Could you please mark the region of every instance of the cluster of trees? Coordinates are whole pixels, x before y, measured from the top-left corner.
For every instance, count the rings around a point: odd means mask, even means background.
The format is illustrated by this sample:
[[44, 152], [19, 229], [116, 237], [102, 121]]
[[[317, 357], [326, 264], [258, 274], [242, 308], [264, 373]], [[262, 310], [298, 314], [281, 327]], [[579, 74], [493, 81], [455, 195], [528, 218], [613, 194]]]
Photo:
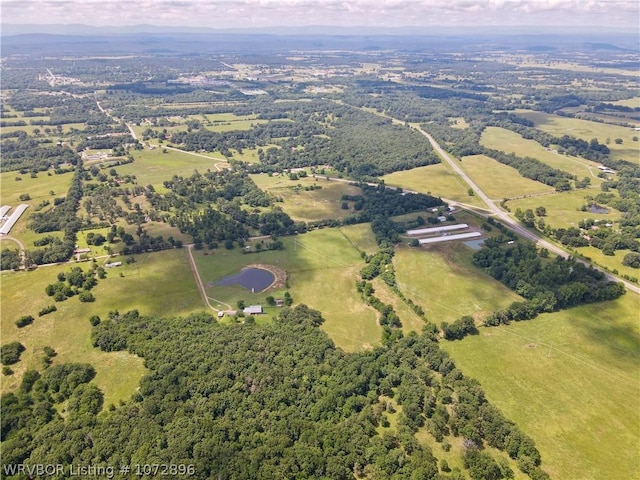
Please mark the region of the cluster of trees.
[[[21, 354], [27, 349], [19, 342], [16, 341], [0, 346], [0, 363], [6, 366], [11, 365], [17, 363], [20, 359]], [[4, 432], [4, 425], [3, 427], [2, 427]]]
[[20, 253], [18, 249], [2, 249], [0, 252], [0, 270], [15, 270], [20, 268], [21, 262]]
[[[95, 374], [89, 366], [73, 364], [51, 366], [42, 373], [28, 370], [18, 391], [2, 396], [3, 465], [23, 463], [114, 465], [137, 463], [139, 451], [160, 463], [193, 465], [196, 479], [214, 477], [243, 479], [276, 478], [407, 478], [434, 479], [439, 478], [437, 461], [430, 449], [417, 441], [414, 433], [424, 427], [443, 444], [455, 436], [465, 440], [468, 472], [480, 472], [483, 464], [492, 465], [484, 448], [488, 445], [507, 451], [523, 471], [538, 480], [549, 478], [540, 468], [540, 456], [533, 442], [487, 401], [478, 383], [465, 377], [430, 335], [411, 334], [370, 351], [348, 355], [337, 348], [318, 327], [323, 321], [320, 313], [301, 305], [293, 309], [285, 308], [274, 323], [265, 325], [248, 324], [220, 325], [208, 313], [193, 314], [185, 318], [153, 318], [140, 316], [137, 311], [112, 316], [93, 327], [93, 343], [106, 351], [126, 349], [143, 357], [149, 372], [130, 401], [97, 414], [102, 405], [102, 395], [88, 382]], [[393, 397], [402, 407], [394, 430], [375, 431], [386, 422], [388, 398]], [[66, 419], [62, 419], [55, 406], [67, 400]]]
[[527, 300], [523, 302], [514, 302], [509, 308], [492, 313], [485, 320], [485, 325], [496, 325], [516, 320], [528, 320], [543, 312], [549, 312], [581, 304], [615, 299], [626, 293], [623, 283], [608, 281], [604, 274], [575, 260], [571, 257], [567, 259], [558, 256], [553, 260], [542, 259], [532, 243], [522, 242], [508, 248], [501, 247], [497, 242], [489, 239], [481, 250], [474, 253], [474, 264]]
[[91, 269], [85, 272], [79, 267], [72, 267], [67, 273], [61, 272], [58, 274], [56, 283], [48, 284], [45, 288], [45, 293], [56, 301], [63, 301], [77, 294], [81, 302], [91, 302], [95, 300], [94, 295], [89, 291], [98, 283], [98, 279], [105, 278], [106, 272], [104, 268], [97, 265], [97, 263], [93, 263]]
[[9, 139], [0, 142], [0, 147], [3, 153], [3, 159], [0, 171], [5, 172], [12, 171], [31, 172], [44, 171], [65, 164], [77, 165], [79, 157], [73, 150], [66, 146], [53, 144], [50, 140], [37, 140], [32, 137], [25, 135], [23, 136], [18, 136], [15, 140]]
[[444, 338], [448, 340], [461, 339], [470, 334], [477, 334], [478, 332], [474, 320], [471, 316], [466, 315], [456, 320], [450, 324], [446, 322], [442, 322], [441, 327]]

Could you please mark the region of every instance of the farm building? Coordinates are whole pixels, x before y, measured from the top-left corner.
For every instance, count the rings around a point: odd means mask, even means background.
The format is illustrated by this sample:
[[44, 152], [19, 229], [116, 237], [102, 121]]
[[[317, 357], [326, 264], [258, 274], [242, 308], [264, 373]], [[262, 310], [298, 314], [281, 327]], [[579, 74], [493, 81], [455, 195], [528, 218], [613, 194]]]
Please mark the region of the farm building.
[[252, 305], [245, 308], [244, 308], [243, 312], [250, 315], [257, 314], [262, 314], [262, 306], [260, 305]]
[[18, 220], [24, 212], [28, 207], [30, 205], [22, 204], [18, 206], [0, 228], [0, 235], [7, 235]]
[[5, 219], [6, 215], [7, 217], [7, 213], [11, 208], [11, 207], [5, 205], [0, 208], [0, 220]]
[[463, 233], [451, 235], [445, 235], [436, 237], [424, 238], [418, 240], [421, 245], [426, 244], [434, 243], [443, 242], [454, 240], [472, 238], [481, 236], [481, 232], [469, 232], [467, 233]]
[[223, 318], [225, 314], [225, 312], [221, 310], [222, 311], [218, 311], [217, 316], [219, 318]]
[[417, 235], [434, 234], [448, 231], [459, 230], [463, 229], [468, 228], [468, 224], [461, 223], [463, 224], [448, 225], [446, 226], [425, 228], [419, 229], [409, 230], [405, 233], [412, 236]]
[[116, 261], [118, 262], [114, 262], [105, 264], [106, 269], [107, 268], [110, 268], [117, 267], [122, 265], [122, 261]]

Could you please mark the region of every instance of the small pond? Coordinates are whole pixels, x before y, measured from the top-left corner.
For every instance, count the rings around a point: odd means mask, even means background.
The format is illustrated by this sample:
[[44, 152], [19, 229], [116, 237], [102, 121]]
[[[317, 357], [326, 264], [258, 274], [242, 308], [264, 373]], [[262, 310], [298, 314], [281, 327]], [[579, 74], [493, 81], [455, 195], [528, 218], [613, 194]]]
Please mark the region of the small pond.
[[265, 289], [271, 285], [275, 279], [275, 277], [270, 271], [258, 268], [245, 268], [240, 273], [230, 276], [225, 277], [214, 283], [217, 285], [227, 286], [234, 285], [238, 285], [250, 290], [257, 292], [259, 292]]
[[596, 204], [591, 204], [589, 207], [588, 211], [592, 213], [596, 213], [603, 214], [609, 213], [609, 209], [606, 208]]

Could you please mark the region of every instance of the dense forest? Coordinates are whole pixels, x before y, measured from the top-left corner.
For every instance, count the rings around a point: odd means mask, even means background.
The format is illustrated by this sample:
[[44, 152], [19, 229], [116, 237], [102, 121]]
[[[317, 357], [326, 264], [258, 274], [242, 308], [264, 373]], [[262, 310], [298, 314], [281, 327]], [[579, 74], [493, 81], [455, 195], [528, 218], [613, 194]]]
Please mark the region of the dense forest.
[[[354, 478], [423, 479], [462, 478], [459, 471], [441, 475], [431, 450], [417, 441], [413, 433], [424, 428], [439, 442], [445, 443], [464, 438], [464, 463], [473, 480], [496, 480], [513, 476], [510, 466], [486, 452], [487, 445], [503, 450], [533, 479], [549, 478], [540, 468], [540, 456], [533, 442], [487, 401], [478, 383], [465, 377], [429, 334], [413, 334], [368, 352], [348, 355], [337, 349], [318, 327], [323, 321], [321, 314], [302, 305], [284, 310], [273, 324], [220, 325], [208, 314], [194, 314], [185, 318], [144, 318], [135, 311], [124, 314], [111, 313], [108, 319], [94, 321], [93, 344], [106, 351], [127, 350], [143, 357], [149, 371], [131, 400], [117, 407], [110, 405], [101, 414], [102, 394], [90, 381], [96, 373], [86, 364], [64, 364], [26, 373], [19, 391], [2, 396], [3, 466], [17, 463], [113, 466], [153, 464], [189, 467], [196, 478], [245, 479], [302, 478], [350, 479]], [[66, 418], [62, 418], [55, 407], [66, 401]], [[397, 428], [387, 428], [390, 414], [397, 418]], [[114, 478], [127, 478], [117, 471]], [[402, 406], [395, 414], [394, 404]]]

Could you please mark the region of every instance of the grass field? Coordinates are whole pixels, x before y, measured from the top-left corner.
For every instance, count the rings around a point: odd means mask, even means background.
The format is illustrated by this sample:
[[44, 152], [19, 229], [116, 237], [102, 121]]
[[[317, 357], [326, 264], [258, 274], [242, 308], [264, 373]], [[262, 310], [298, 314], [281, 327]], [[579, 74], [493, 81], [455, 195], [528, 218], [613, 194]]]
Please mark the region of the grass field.
[[614, 256], [608, 256], [603, 254], [601, 250], [591, 246], [586, 247], [582, 247], [575, 249], [581, 254], [590, 258], [598, 264], [607, 268], [612, 271], [617, 270], [620, 275], [628, 275], [632, 277], [640, 278], [640, 270], [622, 265], [622, 261], [625, 255], [631, 252], [631, 250], [616, 250]]
[[638, 295], [628, 293], [617, 301], [585, 306], [551, 314], [544, 314], [533, 320], [494, 328], [481, 328], [481, 333], [456, 342], [442, 342], [443, 348], [451, 353], [458, 366], [466, 374], [480, 380], [489, 400], [534, 439], [542, 455], [544, 468], [554, 479], [640, 479], [640, 410], [637, 405], [640, 394], [640, 331], [638, 319], [640, 304]]
[[459, 176], [455, 174], [447, 164], [443, 163], [426, 166], [398, 172], [391, 173], [382, 177], [386, 184], [390, 186], [400, 186], [404, 188], [448, 199], [482, 207], [484, 204], [474, 196], [468, 196], [468, 186]]
[[471, 264], [472, 250], [460, 242], [449, 242], [449, 243], [418, 248], [403, 247], [396, 249], [394, 263], [399, 288], [406, 296], [423, 307], [428, 320], [438, 325], [443, 321], [451, 322], [465, 315], [471, 315], [477, 319], [481, 319], [489, 313], [522, 299]]
[[636, 108], [640, 107], [640, 97], [634, 97], [629, 99], [607, 102], [612, 104], [617, 105], [627, 106], [632, 108]]
[[174, 150], [168, 150], [166, 154], [162, 152], [162, 146], [153, 150], [132, 151], [135, 161], [133, 163], [116, 167], [121, 176], [128, 175], [136, 175], [138, 183], [142, 185], [151, 184], [155, 186], [162, 186], [163, 181], [171, 179], [173, 175], [184, 176], [190, 176], [196, 170], [206, 173], [207, 169], [215, 170], [215, 164], [221, 161], [214, 158], [209, 159], [204, 157]]
[[[43, 234], [38, 234], [27, 228], [29, 218], [35, 211], [35, 207], [46, 199], [51, 203], [41, 211], [52, 208], [54, 197], [65, 197], [73, 176], [72, 172], [59, 175], [51, 173], [51, 177], [45, 172], [38, 172], [37, 178], [31, 178], [29, 174], [21, 175], [17, 172], [5, 172], [0, 174], [0, 205], [9, 205], [14, 208], [23, 203], [30, 205], [12, 229], [10, 235], [17, 238], [23, 242], [27, 248], [33, 248], [33, 241], [48, 235], [59, 236], [59, 232], [51, 232]], [[20, 194], [29, 193], [30, 200], [24, 201], [19, 200]], [[23, 180], [15, 181], [15, 177], [19, 177]], [[49, 193], [53, 191], [53, 196]]]
[[[341, 196], [345, 194], [356, 195], [361, 193], [360, 188], [352, 186], [347, 183], [327, 180], [319, 175], [316, 179], [310, 176], [296, 180], [291, 180], [286, 176], [269, 177], [265, 174], [249, 175], [258, 187], [284, 200], [284, 204], [276, 204], [282, 206], [283, 210], [296, 220], [309, 221], [333, 218], [340, 218], [354, 212], [350, 209], [346, 210], [341, 208], [342, 203]], [[321, 186], [321, 189], [307, 191], [303, 189], [314, 185]]]
[[371, 225], [367, 223], [365, 224], [360, 224], [341, 227], [339, 230], [355, 248], [368, 254], [373, 254], [378, 250], [378, 246], [375, 240], [375, 237], [371, 229]]
[[509, 130], [499, 127], [487, 127], [483, 132], [481, 136], [481, 144], [485, 147], [502, 151], [506, 153], [514, 153], [519, 156], [523, 157], [530, 156], [550, 166], [573, 174], [579, 178], [590, 177], [592, 185], [599, 185], [602, 180], [596, 177], [599, 171], [596, 167], [600, 164], [576, 157], [572, 157], [549, 151], [544, 147], [534, 140], [525, 139], [520, 135]]
[[488, 156], [482, 155], [474, 155], [462, 157], [461, 167], [479, 186], [490, 198], [499, 200], [503, 198], [552, 191], [554, 191], [553, 187], [522, 177], [516, 169], [502, 164]]
[[[124, 352], [106, 353], [92, 347], [90, 337], [91, 328], [88, 319], [91, 315], [100, 315], [103, 319], [111, 309], [123, 312], [137, 308], [141, 314], [164, 315], [177, 315], [204, 308], [188, 264], [185, 250], [174, 250], [136, 256], [136, 263], [108, 270], [107, 275], [92, 291], [97, 300], [93, 303], [82, 303], [75, 297], [56, 303], [44, 293], [47, 284], [55, 282], [58, 273], [68, 271], [71, 265], [43, 267], [31, 272], [4, 272], [0, 278], [2, 283], [1, 330], [3, 344], [16, 340], [24, 344], [27, 350], [23, 353], [21, 361], [11, 368], [17, 373], [2, 380], [2, 393], [17, 388], [23, 372], [28, 368], [41, 369], [42, 347], [47, 346], [54, 348], [58, 354], [54, 359], [54, 364], [69, 362], [83, 362], [92, 364], [98, 373], [95, 380], [105, 394], [105, 405], [127, 399], [136, 390], [140, 378], [145, 371], [142, 359]], [[14, 324], [16, 319], [28, 313], [36, 318], [32, 325], [19, 329]], [[58, 310], [43, 317], [36, 316], [39, 310], [54, 303]], [[89, 269], [90, 263], [81, 263], [82, 269]]]
[[194, 250], [194, 257], [203, 280], [207, 285], [207, 293], [213, 299], [229, 304], [234, 308], [240, 298], [248, 305], [262, 302], [267, 295], [280, 296], [284, 291], [254, 293], [239, 287], [225, 287], [213, 285], [215, 281], [239, 271], [243, 266], [256, 263], [271, 264], [287, 271], [290, 292], [295, 303], [304, 303], [322, 312], [325, 320], [322, 327], [339, 347], [347, 351], [358, 351], [379, 344], [381, 337], [381, 330], [377, 323], [377, 314], [372, 308], [365, 305], [356, 290], [355, 283], [356, 275], [364, 264], [358, 252], [338, 229], [322, 229], [298, 236], [281, 238], [285, 245], [285, 250], [244, 255], [238, 250], [218, 250], [213, 254], [207, 255]]
[[534, 210], [540, 206], [545, 206], [548, 215], [543, 218], [547, 224], [555, 228], [574, 226], [577, 227], [578, 222], [584, 219], [591, 218], [599, 220], [616, 220], [620, 218], [620, 214], [617, 210], [611, 209], [605, 214], [592, 213], [588, 211], [581, 211], [580, 208], [588, 202], [584, 199], [586, 195], [596, 195], [600, 191], [593, 188], [582, 190], [576, 190], [537, 197], [532, 197], [510, 200], [507, 204], [513, 213], [518, 208], [523, 210], [530, 209]]
[[[611, 151], [611, 157], [615, 159], [623, 159], [640, 164], [640, 142], [631, 140], [633, 136], [638, 136], [638, 132], [626, 127], [565, 117], [547, 113], [525, 110], [517, 110], [516, 114], [533, 121], [537, 128], [557, 136], [570, 135], [588, 141], [596, 137], [603, 144], [608, 137], [611, 142], [607, 145]], [[613, 141], [617, 138], [621, 138], [624, 142], [619, 145]]]

